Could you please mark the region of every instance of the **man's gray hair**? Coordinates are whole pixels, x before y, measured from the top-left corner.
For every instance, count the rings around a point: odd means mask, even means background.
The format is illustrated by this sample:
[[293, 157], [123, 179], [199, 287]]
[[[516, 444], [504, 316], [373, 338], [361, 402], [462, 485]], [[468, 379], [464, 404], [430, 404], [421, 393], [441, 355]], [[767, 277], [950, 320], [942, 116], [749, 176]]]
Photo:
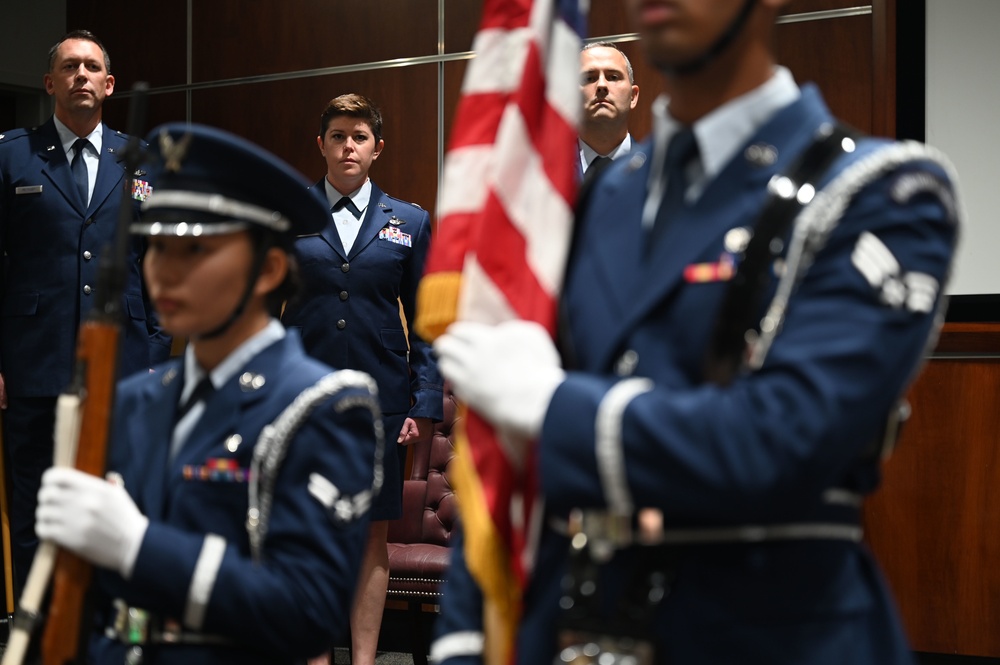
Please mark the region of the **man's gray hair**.
[[613, 42], [605, 41], [587, 43], [581, 50], [581, 52], [597, 47], [610, 48], [619, 52], [622, 56], [626, 63], [628, 78], [630, 84], [634, 85], [634, 72], [630, 61], [626, 54]]

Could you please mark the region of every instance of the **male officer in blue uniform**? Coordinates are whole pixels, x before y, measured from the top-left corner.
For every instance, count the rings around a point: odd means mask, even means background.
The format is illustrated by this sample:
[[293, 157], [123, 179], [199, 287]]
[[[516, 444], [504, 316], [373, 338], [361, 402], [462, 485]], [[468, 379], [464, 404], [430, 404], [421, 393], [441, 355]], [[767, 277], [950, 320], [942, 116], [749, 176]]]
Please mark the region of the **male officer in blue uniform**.
[[[771, 47], [775, 19], [786, 0], [628, 0], [629, 9], [649, 58], [663, 74], [670, 97], [657, 102], [653, 137], [605, 172], [580, 218], [563, 294], [562, 360], [542, 329], [523, 321], [488, 327], [458, 322], [436, 342], [441, 370], [471, 407], [508, 434], [538, 441], [539, 473], [546, 511], [515, 649], [519, 663], [602, 663], [630, 655], [637, 663], [790, 665], [903, 664], [913, 660], [889, 593], [861, 538], [859, 511], [863, 496], [875, 489], [886, 423], [935, 336], [957, 232], [952, 175], [943, 158], [925, 146], [870, 139], [828, 141], [829, 112], [814, 87], [799, 88], [788, 71], [776, 66]], [[479, 662], [483, 643], [475, 589], [458, 541], [432, 656], [448, 665]], [[801, 211], [790, 230], [769, 230], [776, 216], [757, 220], [770, 195], [781, 210]], [[715, 345], [745, 302], [757, 302], [732, 345]], [[834, 159], [830, 168], [801, 169], [793, 164], [814, 144]], [[660, 510], [662, 527], [642, 530], [634, 519], [646, 507]], [[815, 182], [774, 176], [811, 171]]]
[[[20, 586], [25, 578], [37, 543], [33, 528], [34, 508], [40, 474], [51, 464], [55, 396], [69, 385], [76, 351], [77, 329], [92, 308], [98, 263], [104, 247], [110, 247], [118, 224], [125, 174], [123, 162], [127, 137], [102, 123], [102, 102], [115, 91], [109, 56], [100, 41], [88, 31], [70, 32], [52, 47], [43, 84], [55, 102], [54, 116], [39, 127], [0, 133], [0, 250], [4, 262], [0, 277], [0, 405], [3, 409], [4, 458], [10, 479], [10, 517], [15, 576]], [[119, 367], [122, 376], [146, 369], [169, 356], [170, 338], [161, 333], [144, 299], [140, 272], [141, 240], [135, 239], [130, 247], [130, 266], [122, 310], [127, 314]], [[149, 189], [149, 180], [138, 173], [132, 197], [136, 210]]]
[[357, 369], [369, 373], [378, 384], [389, 445], [386, 451], [384, 488], [373, 507], [371, 532], [352, 617], [352, 660], [358, 665], [374, 664], [388, 578], [387, 521], [400, 517], [405, 450], [402, 446], [432, 436], [433, 423], [443, 418], [443, 387], [430, 346], [413, 331], [416, 291], [423, 273], [430, 237], [430, 215], [421, 208], [385, 194], [368, 176], [384, 147], [381, 112], [371, 99], [351, 92], [332, 99], [321, 114], [317, 145], [326, 163], [327, 173], [313, 188], [331, 206], [327, 224], [319, 231], [299, 238], [295, 246], [302, 259], [303, 297], [288, 304], [281, 320], [300, 331], [307, 353], [335, 367]]
[[337, 371], [307, 356], [296, 333], [287, 332], [269, 312], [295, 291], [293, 238], [321, 229], [327, 219], [326, 207], [309, 191], [305, 179], [274, 156], [240, 138], [209, 127], [176, 123], [157, 129], [148, 137], [158, 159], [157, 189], [144, 204], [141, 222], [131, 228], [149, 239], [143, 274], [165, 330], [189, 338], [184, 357], [123, 380], [117, 393], [107, 481], [73, 469], [54, 467], [43, 475], [37, 521], [38, 535], [74, 552], [102, 569], [98, 581], [102, 621], [92, 641], [91, 663], [165, 663], [304, 663], [344, 633], [368, 526], [369, 506], [379, 488], [380, 414], [373, 380], [359, 371]]
[[635, 84], [633, 68], [626, 55], [612, 42], [596, 42], [585, 45], [580, 53], [580, 87], [583, 98], [583, 111], [579, 131], [580, 172], [585, 174], [591, 165], [604, 163], [604, 159], [613, 160], [628, 154], [632, 147], [632, 138], [628, 130], [628, 123], [631, 110], [635, 108], [639, 97], [639, 86]]

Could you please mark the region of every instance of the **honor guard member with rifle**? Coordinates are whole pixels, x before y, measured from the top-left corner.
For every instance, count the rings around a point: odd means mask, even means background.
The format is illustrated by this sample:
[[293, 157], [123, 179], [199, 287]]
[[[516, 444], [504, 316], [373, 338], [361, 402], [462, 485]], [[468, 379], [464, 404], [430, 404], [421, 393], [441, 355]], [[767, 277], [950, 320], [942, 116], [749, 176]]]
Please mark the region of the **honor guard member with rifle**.
[[[776, 17], [788, 0], [629, 0], [627, 4], [648, 58], [663, 74], [669, 96], [657, 103], [653, 137], [604, 172], [579, 219], [563, 293], [562, 360], [541, 328], [521, 321], [488, 327], [457, 322], [435, 344], [441, 369], [461, 398], [500, 429], [536, 440], [546, 513], [515, 649], [519, 663], [601, 663], [879, 665], [912, 663], [911, 652], [878, 567], [861, 541], [860, 504], [877, 487], [883, 444], [891, 442], [900, 399], [935, 339], [958, 230], [953, 176], [942, 155], [920, 144], [846, 136], [813, 86], [798, 87], [789, 71], [776, 65], [771, 45]], [[448, 665], [477, 662], [483, 628], [474, 611], [477, 598], [458, 540], [453, 547], [453, 560], [432, 655]], [[657, 534], [635, 535], [634, 515], [646, 506], [662, 511], [663, 525]]]
[[159, 186], [143, 205], [141, 222], [131, 228], [150, 242], [143, 268], [149, 291], [166, 330], [190, 339], [183, 357], [121, 382], [116, 399], [107, 480], [57, 466], [44, 473], [37, 515], [37, 533], [101, 568], [96, 582], [102, 603], [89, 654], [93, 663], [297, 663], [321, 652], [345, 630], [368, 523], [368, 506], [380, 480], [381, 419], [374, 382], [365, 373], [334, 370], [306, 356], [296, 333], [286, 331], [268, 312], [293, 294], [296, 279], [293, 243], [296, 235], [318, 232], [327, 221], [326, 207], [307, 190], [308, 182], [277, 158], [246, 141], [214, 128], [172, 123], [149, 135]]
[[[0, 254], [4, 259], [0, 277], [0, 406], [3, 410], [3, 447], [10, 484], [10, 519], [14, 572], [18, 590], [23, 586], [37, 543], [34, 530], [35, 501], [42, 472], [51, 465], [56, 396], [70, 384], [76, 356], [77, 331], [94, 304], [98, 262], [117, 230], [125, 178], [124, 151], [128, 137], [102, 123], [102, 104], [115, 90], [109, 55], [99, 39], [88, 31], [74, 31], [61, 38], [50, 50], [44, 84], [55, 105], [54, 115], [39, 127], [0, 132]], [[140, 260], [144, 241], [138, 237], [133, 240], [123, 306], [126, 315], [119, 364], [121, 377], [150, 367], [169, 358], [171, 341], [158, 326], [142, 289]], [[138, 173], [131, 198], [136, 218], [150, 182], [148, 175]]]

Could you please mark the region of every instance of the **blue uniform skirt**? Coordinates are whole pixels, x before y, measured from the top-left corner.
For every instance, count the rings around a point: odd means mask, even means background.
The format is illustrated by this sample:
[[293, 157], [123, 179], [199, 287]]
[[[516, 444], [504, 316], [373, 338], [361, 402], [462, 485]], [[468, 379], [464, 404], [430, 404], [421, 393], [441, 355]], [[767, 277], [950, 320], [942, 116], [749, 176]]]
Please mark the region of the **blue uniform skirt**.
[[385, 449], [383, 462], [384, 474], [384, 480], [379, 495], [374, 498], [371, 510], [371, 520], [392, 520], [400, 517], [402, 510], [402, 490], [407, 454], [406, 447], [396, 443], [399, 433], [408, 414], [401, 414], [384, 414], [383, 419], [385, 434]]

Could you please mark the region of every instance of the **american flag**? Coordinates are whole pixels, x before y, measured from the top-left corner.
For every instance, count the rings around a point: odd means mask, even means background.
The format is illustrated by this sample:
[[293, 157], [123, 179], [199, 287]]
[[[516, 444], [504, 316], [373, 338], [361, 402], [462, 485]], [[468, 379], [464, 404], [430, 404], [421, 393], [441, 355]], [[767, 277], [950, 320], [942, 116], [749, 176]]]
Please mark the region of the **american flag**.
[[[582, 105], [579, 87], [579, 58], [588, 0], [485, 0], [480, 28], [474, 43], [475, 56], [468, 67], [445, 161], [436, 229], [419, 295], [416, 329], [426, 339], [433, 340], [458, 319], [494, 323], [517, 318], [537, 321], [554, 334], [558, 298], [570, 240], [577, 183], [577, 125]], [[474, 412], [464, 417], [465, 433], [458, 436], [457, 472], [454, 476], [466, 538], [466, 560], [485, 597], [487, 624], [487, 661], [501, 665], [510, 661], [523, 588], [531, 567], [530, 534], [536, 496], [532, 447], [525, 456], [514, 454]]]

